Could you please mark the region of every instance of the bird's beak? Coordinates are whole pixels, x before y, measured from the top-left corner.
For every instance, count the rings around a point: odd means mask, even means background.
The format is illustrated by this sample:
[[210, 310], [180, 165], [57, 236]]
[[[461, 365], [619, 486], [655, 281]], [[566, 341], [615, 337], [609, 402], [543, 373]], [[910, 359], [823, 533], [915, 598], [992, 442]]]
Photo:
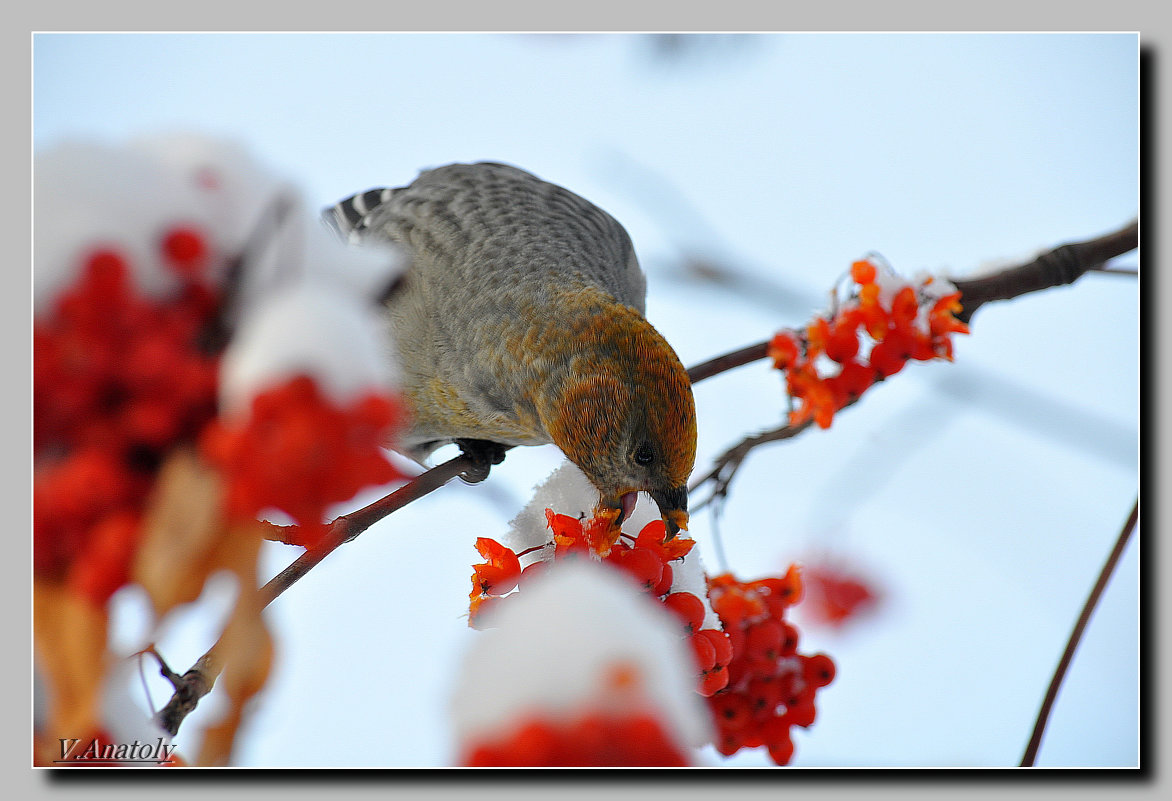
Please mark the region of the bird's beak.
[[681, 486], [662, 492], [654, 491], [650, 493], [659, 508], [666, 526], [668, 540], [675, 537], [681, 529], [687, 529], [689, 518], [687, 510], [687, 486]]

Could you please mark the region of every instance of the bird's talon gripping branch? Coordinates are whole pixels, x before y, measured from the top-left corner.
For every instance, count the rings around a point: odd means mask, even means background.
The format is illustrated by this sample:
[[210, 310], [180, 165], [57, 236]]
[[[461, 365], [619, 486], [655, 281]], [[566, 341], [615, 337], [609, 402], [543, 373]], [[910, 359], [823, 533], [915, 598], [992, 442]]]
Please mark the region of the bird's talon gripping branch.
[[506, 447], [498, 443], [485, 440], [473, 439], [460, 439], [455, 442], [461, 449], [464, 456], [472, 463], [459, 477], [466, 483], [475, 484], [484, 481], [488, 476], [492, 466], [502, 463], [505, 457]]

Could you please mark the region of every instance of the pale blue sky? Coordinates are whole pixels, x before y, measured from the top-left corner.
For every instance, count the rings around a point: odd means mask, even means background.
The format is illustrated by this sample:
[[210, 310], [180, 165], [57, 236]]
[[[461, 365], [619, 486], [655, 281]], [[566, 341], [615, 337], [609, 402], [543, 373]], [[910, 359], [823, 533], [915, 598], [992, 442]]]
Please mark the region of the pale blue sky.
[[[878, 250], [899, 270], [964, 271], [1114, 229], [1138, 210], [1138, 42], [1134, 35], [767, 35], [694, 42], [674, 59], [636, 35], [233, 35], [36, 35], [34, 42], [34, 145], [37, 150], [74, 136], [114, 139], [179, 128], [235, 137], [302, 187], [312, 206], [325, 206], [359, 189], [408, 183], [419, 169], [454, 161], [507, 160], [568, 187], [606, 208], [628, 227], [649, 278], [648, 315], [689, 365], [805, 321], [853, 258]], [[732, 570], [753, 578], [821, 549], [851, 554], [879, 576], [889, 600], [876, 619], [840, 635], [809, 630], [808, 643], [836, 657], [840, 677], [822, 693], [816, 726], [795, 736], [797, 765], [1012, 765], [1020, 758], [1038, 703], [1083, 599], [1137, 494], [1138, 287], [1132, 278], [1089, 276], [1075, 286], [983, 309], [952, 364], [915, 365], [838, 419], [833, 428], [752, 454], [735, 484], [720, 527]], [[396, 515], [333, 556], [271, 609], [280, 642], [277, 669], [239, 754], [246, 764], [441, 765], [450, 760], [444, 711], [450, 669], [470, 637], [463, 620], [474, 536], [498, 536], [531, 487], [556, 463], [550, 449], [516, 450], [487, 486], [449, 489]], [[1077, 657], [1042, 749], [1042, 765], [1125, 765], [1137, 762], [1137, 553], [1133, 543]], [[697, 387], [701, 467], [742, 435], [776, 425], [784, 407], [779, 378], [761, 366], [741, 369]], [[679, 277], [681, 251], [719, 260], [770, 286], [746, 297]], [[712, 564], [710, 519], [699, 513], [692, 529]], [[207, 643], [174, 645], [176, 667], [189, 665]], [[274, 570], [294, 555], [276, 545], [269, 556]], [[410, 660], [399, 652], [405, 631], [416, 641]]]

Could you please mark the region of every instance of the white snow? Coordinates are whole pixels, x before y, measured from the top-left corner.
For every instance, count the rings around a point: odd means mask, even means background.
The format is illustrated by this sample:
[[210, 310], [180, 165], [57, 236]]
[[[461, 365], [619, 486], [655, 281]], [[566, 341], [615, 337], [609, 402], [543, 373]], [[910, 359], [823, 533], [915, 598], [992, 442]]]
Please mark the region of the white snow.
[[526, 506], [511, 520], [503, 543], [517, 553], [547, 543], [553, 538], [546, 521], [545, 510], [550, 509], [556, 513], [574, 517], [590, 515], [599, 498], [599, 493], [576, 465], [566, 460], [543, 481], [535, 486], [533, 496]]
[[252, 307], [282, 283], [312, 277], [346, 286], [372, 300], [407, 268], [407, 258], [391, 245], [367, 244], [351, 247], [337, 241], [321, 224], [317, 210], [308, 208], [299, 190], [266, 166], [235, 140], [188, 133], [170, 133], [140, 137], [119, 145], [95, 140], [68, 141], [37, 155], [35, 163], [34, 204], [34, 296], [37, 312], [44, 311], [58, 293], [74, 280], [86, 255], [99, 248], [113, 248], [129, 260], [138, 289], [151, 297], [163, 297], [177, 286], [176, 278], [158, 257], [161, 237], [174, 226], [190, 226], [204, 234], [217, 257], [209, 267], [214, 281], [222, 277], [227, 259], [249, 251], [239, 291], [241, 307]]
[[185, 190], [192, 192], [205, 207], [220, 241], [228, 252], [237, 253], [258, 225], [273, 199], [283, 195], [294, 205], [300, 204], [299, 193], [292, 184], [282, 179], [272, 170], [257, 159], [245, 146], [236, 140], [176, 131], [135, 138], [128, 145], [128, 149], [137, 152], [172, 171]]
[[673, 570], [671, 592], [689, 592], [701, 600], [705, 610], [705, 616], [701, 628], [722, 631], [723, 629], [720, 619], [710, 605], [707, 592], [707, 577], [705, 568], [699, 553], [699, 543], [683, 559], [670, 562]]
[[367, 392], [384, 392], [395, 386], [396, 370], [385, 329], [375, 307], [337, 286], [316, 281], [305, 281], [277, 291], [247, 316], [225, 353], [221, 369], [221, 408], [227, 417], [246, 413], [254, 396], [301, 373], [309, 374], [327, 396], [340, 404], [348, 404]]

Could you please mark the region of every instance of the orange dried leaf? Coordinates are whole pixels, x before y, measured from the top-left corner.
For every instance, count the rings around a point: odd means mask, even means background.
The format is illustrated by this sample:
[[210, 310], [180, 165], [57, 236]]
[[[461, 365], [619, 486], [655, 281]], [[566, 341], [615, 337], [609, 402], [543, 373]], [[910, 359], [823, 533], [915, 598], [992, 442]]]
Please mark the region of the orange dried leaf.
[[198, 597], [215, 561], [213, 556], [227, 532], [221, 512], [222, 484], [219, 474], [189, 449], [173, 451], [161, 468], [156, 484], [145, 510], [140, 545], [131, 570], [131, 578], [143, 586], [151, 599], [156, 615], [160, 617], [175, 606], [193, 601]]
[[105, 678], [108, 659], [106, 648], [108, 622], [105, 607], [94, 603], [70, 590], [65, 584], [33, 578], [33, 621], [37, 672], [47, 684], [48, 709], [43, 730], [39, 734], [37, 749], [38, 760], [48, 754], [49, 761], [59, 757], [59, 738], [76, 736], [99, 728], [101, 688]]

